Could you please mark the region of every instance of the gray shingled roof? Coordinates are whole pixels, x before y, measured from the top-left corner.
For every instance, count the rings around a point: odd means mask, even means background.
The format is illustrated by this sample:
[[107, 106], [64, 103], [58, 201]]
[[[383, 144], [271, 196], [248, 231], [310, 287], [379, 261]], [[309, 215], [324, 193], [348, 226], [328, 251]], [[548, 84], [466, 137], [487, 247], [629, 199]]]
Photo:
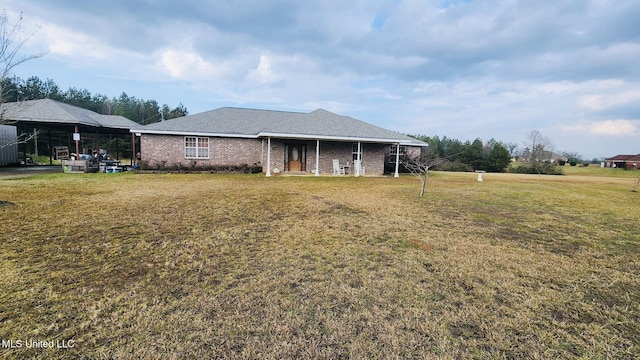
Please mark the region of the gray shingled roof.
[[265, 110], [226, 107], [218, 109], [147, 125], [134, 131], [138, 133], [186, 135], [227, 136], [254, 138], [265, 137], [315, 139], [343, 141], [362, 141], [410, 144], [420, 146], [426, 145], [425, 143], [407, 136], [358, 120], [348, 116], [343, 116], [321, 109], [308, 113]]
[[49, 99], [40, 99], [9, 103], [3, 103], [0, 107], [0, 112], [3, 120], [43, 123], [79, 125], [100, 128], [125, 129], [135, 129], [140, 127], [141, 125], [131, 120], [121, 116], [115, 115], [104, 115], [85, 109]]
[[636, 160], [633, 158], [637, 158], [640, 159], [640, 154], [636, 155], [624, 155], [620, 154], [622, 155], [617, 155], [613, 157], [609, 158], [605, 158], [605, 160], [622, 161], [632, 161]]

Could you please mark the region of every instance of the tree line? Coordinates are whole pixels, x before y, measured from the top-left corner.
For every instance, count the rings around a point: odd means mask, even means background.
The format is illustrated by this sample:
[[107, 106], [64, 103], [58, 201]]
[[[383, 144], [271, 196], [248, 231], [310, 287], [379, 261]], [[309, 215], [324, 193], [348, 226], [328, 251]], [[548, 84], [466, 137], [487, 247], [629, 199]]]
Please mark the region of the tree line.
[[524, 148], [520, 149], [513, 143], [506, 144], [493, 139], [485, 143], [479, 139], [463, 142], [459, 140], [446, 137], [419, 135], [410, 135], [429, 144], [425, 154], [429, 169], [447, 171], [467, 171], [510, 172], [553, 175], [562, 173], [558, 165], [562, 166], [566, 164], [573, 166], [580, 164], [587, 167], [590, 163], [599, 163], [598, 158], [590, 161], [583, 160], [581, 156], [574, 152], [563, 152], [557, 153], [554, 146], [549, 139], [536, 130], [532, 130], [528, 135]]
[[[432, 170], [451, 171], [473, 171], [504, 172], [512, 161], [512, 155], [509, 149], [510, 146], [492, 139], [485, 144], [482, 140], [476, 138], [473, 142], [469, 141], [463, 142], [459, 140], [446, 137], [419, 135], [413, 135], [411, 136], [429, 144], [427, 150], [427, 156], [432, 159], [438, 159], [431, 168]], [[513, 152], [513, 145], [511, 149]]]
[[174, 108], [170, 108], [168, 104], [159, 105], [156, 100], [147, 100], [128, 95], [123, 91], [119, 97], [109, 97], [101, 93], [92, 94], [89, 90], [72, 87], [63, 92], [53, 79], [42, 80], [35, 75], [25, 80], [18, 77], [3, 77], [0, 82], [0, 93], [2, 97], [0, 102], [14, 102], [27, 100], [50, 99], [58, 101], [106, 115], [120, 115], [140, 124], [144, 125], [164, 120], [188, 115], [188, 109], [181, 103]]

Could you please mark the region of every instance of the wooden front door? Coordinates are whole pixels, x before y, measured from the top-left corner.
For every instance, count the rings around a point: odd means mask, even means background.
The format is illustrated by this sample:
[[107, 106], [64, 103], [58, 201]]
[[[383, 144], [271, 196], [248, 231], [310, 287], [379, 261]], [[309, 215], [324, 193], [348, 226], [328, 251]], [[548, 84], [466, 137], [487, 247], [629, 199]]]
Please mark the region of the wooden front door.
[[288, 144], [287, 147], [287, 170], [295, 172], [306, 171], [306, 146], [301, 144]]

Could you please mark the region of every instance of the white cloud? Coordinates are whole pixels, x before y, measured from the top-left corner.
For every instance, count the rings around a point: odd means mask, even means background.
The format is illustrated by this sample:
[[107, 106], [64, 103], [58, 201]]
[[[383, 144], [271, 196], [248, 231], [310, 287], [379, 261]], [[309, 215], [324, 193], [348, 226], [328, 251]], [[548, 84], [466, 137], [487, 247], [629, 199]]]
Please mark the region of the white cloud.
[[37, 42], [47, 47], [50, 54], [55, 55], [59, 55], [76, 59], [88, 58], [99, 59], [105, 59], [119, 51], [108, 46], [96, 38], [74, 30], [58, 26], [51, 23], [44, 23], [35, 35]]
[[166, 49], [159, 55], [158, 65], [171, 76], [177, 79], [192, 81], [196, 83], [203, 83], [211, 80], [214, 78], [224, 77], [233, 71], [232, 67], [228, 61], [213, 61], [207, 60], [195, 51], [187, 50], [182, 50]]
[[551, 82], [544, 83], [536, 86], [537, 91], [544, 94], [559, 95], [570, 95], [592, 93], [596, 91], [613, 90], [622, 88], [626, 85], [624, 81], [619, 79], [606, 79], [602, 80], [595, 80], [580, 82], [565, 81]]
[[629, 120], [619, 119], [621, 120], [608, 120], [597, 123], [592, 124], [589, 128], [589, 132], [594, 135], [607, 135], [624, 136], [628, 136], [637, 135], [637, 126], [633, 121]]
[[260, 56], [260, 61], [256, 68], [249, 71], [247, 78], [251, 81], [256, 82], [262, 85], [270, 84], [276, 82], [278, 78], [277, 74], [274, 72], [272, 62], [273, 64], [272, 57], [269, 55], [264, 54]]
[[569, 132], [586, 133], [592, 135], [614, 136], [619, 137], [634, 137], [640, 135], [638, 132], [638, 125], [640, 121], [636, 120], [620, 119], [612, 119], [607, 120], [582, 124], [563, 126], [560, 128], [565, 132]]
[[191, 53], [185, 53], [169, 49], [163, 52], [161, 55], [159, 62], [166, 71], [172, 76], [176, 78], [183, 78], [186, 72], [192, 69], [192, 64], [201, 69], [205, 69], [210, 66], [198, 55]]
[[585, 95], [578, 98], [578, 106], [585, 109], [594, 110], [601, 110], [617, 106], [640, 101], [640, 91], [635, 90], [611, 94], [595, 94]]

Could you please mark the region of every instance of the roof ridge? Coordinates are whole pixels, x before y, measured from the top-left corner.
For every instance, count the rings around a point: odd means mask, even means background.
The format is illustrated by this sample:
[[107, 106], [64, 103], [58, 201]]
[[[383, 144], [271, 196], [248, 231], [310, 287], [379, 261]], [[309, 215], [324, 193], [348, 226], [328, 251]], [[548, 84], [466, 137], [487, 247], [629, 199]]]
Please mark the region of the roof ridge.
[[73, 108], [74, 110], [78, 110], [83, 113], [83, 115], [90, 119], [97, 126], [102, 127], [102, 124], [94, 118], [94, 115], [102, 115], [91, 110], [80, 107], [48, 98], [42, 99], [42, 100], [46, 100], [71, 117], [76, 119], [76, 116], [69, 111], [69, 108]]
[[[211, 110], [210, 111], [225, 109], [247, 110], [249, 110], [267, 112], [279, 112], [283, 113], [300, 114], [308, 114], [308, 113], [300, 111], [277, 110], [269, 109], [261, 109], [244, 107], [224, 106], [226, 107], [221, 107], [217, 109]], [[204, 111], [207, 112], [209, 111]], [[198, 114], [193, 114], [196, 115]]]

